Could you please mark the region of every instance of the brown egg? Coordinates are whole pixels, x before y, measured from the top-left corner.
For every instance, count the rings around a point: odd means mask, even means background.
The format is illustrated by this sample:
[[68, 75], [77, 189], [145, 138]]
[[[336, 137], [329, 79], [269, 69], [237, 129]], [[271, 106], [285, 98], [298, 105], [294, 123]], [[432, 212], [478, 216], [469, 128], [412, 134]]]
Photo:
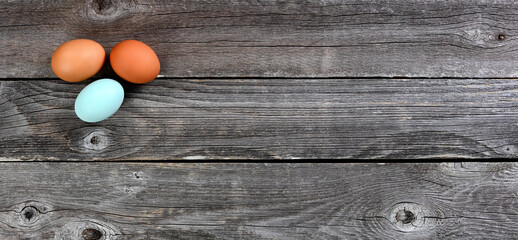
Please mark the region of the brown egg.
[[102, 66], [103, 66], [106, 54], [104, 48], [98, 43], [94, 41], [86, 39], [76, 39], [67, 42], [58, 47], [52, 56], [51, 65], [54, 72], [59, 78], [69, 82], [79, 82], [87, 79], [98, 73]]
[[130, 82], [140, 84], [150, 82], [156, 78], [160, 71], [160, 63], [158, 58], [154, 51], [149, 46], [142, 42], [135, 40], [124, 40], [112, 48], [110, 55], [110, 62], [113, 69], [117, 75]]

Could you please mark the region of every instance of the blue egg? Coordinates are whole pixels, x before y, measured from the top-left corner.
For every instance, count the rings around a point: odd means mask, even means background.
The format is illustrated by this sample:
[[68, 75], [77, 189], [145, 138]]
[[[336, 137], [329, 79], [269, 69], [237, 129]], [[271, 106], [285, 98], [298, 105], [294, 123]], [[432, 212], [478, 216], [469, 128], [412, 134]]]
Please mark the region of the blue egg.
[[115, 113], [120, 107], [124, 98], [124, 90], [120, 83], [112, 79], [106, 79], [108, 78], [94, 81], [85, 87], [78, 95], [75, 102], [75, 113], [83, 121], [92, 123], [101, 121], [106, 119]]

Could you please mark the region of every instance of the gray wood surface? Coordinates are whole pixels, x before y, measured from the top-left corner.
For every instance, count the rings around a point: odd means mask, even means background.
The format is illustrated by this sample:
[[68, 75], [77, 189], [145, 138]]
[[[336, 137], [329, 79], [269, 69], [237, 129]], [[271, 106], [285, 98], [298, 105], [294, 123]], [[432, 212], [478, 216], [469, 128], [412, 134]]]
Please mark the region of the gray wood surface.
[[162, 75], [166, 77], [228, 77], [233, 76], [280, 77], [391, 77], [397, 76], [414, 77], [446, 77], [497, 78], [518, 77], [518, 47], [517, 40], [518, 2], [495, 0], [474, 1], [414, 0], [346, 0], [265, 1], [247, 0], [187, 1], [183, 0], [141, 1], [12, 1], [2, 0], [0, 6], [0, 78], [48, 78], [54, 76], [49, 66], [52, 53], [63, 42], [77, 38], [89, 38], [100, 42], [108, 50], [121, 40], [138, 39], [147, 43], [157, 52], [162, 64]]
[[2, 192], [0, 204], [0, 239], [78, 239], [84, 235], [86, 239], [396, 239], [514, 239], [518, 233], [517, 175], [518, 167], [517, 163], [434, 163], [352, 164], [234, 163], [162, 164], [102, 163], [2, 163], [0, 173], [0, 188]]
[[418, 158], [456, 157], [469, 158], [514, 157], [518, 155], [516, 119], [516, 99], [517, 81], [502, 79], [251, 79], [160, 79], [146, 85], [125, 84], [126, 98], [121, 109], [109, 119], [95, 124], [84, 123], [77, 118], [73, 110], [74, 99], [85, 84], [70, 84], [60, 80], [24, 80], [0, 81], [0, 152], [4, 160], [141, 160], [247, 158], [270, 159], [325, 158]]
[[[380, 159], [407, 158], [514, 158], [518, 156], [517, 127], [518, 51], [518, 2], [509, 0], [452, 1], [436, 0], [298, 0], [284, 1], [230, 0], [112, 1], [108, 0], [36, 1], [0, 0], [0, 240], [54, 239], [290, 239], [514, 239], [518, 234], [518, 164], [497, 162], [450, 163], [258, 163], [172, 163], [161, 160], [344, 158]], [[92, 125], [77, 120], [73, 110], [74, 98], [89, 81], [73, 85], [56, 79], [49, 65], [53, 51], [61, 44], [76, 37], [98, 40], [108, 50], [123, 39], [139, 39], [156, 50], [163, 66], [159, 79], [145, 85], [123, 84], [127, 95], [121, 110], [108, 120]], [[115, 77], [108, 64], [93, 78]], [[153, 160], [145, 162], [125, 160]]]

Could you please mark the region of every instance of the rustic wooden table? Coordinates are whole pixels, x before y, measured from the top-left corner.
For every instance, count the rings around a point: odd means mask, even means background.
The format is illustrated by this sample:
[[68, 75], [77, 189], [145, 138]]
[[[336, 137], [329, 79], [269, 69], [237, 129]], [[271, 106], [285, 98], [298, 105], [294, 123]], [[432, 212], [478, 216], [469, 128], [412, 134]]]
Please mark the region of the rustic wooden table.
[[[438, 158], [515, 158], [518, 154], [517, 94], [518, 84], [518, 5], [515, 1], [369, 0], [230, 0], [36, 1], [0, 0], [0, 180], [0, 239], [407, 239], [509, 239], [518, 236], [518, 163], [509, 162], [426, 163], [418, 162], [374, 162], [369, 159]], [[159, 56], [163, 68], [157, 80], [144, 85], [123, 84], [127, 95], [121, 109], [106, 121], [90, 125], [79, 120], [73, 112], [74, 98], [89, 81], [72, 84], [57, 79], [49, 66], [53, 51], [61, 44], [74, 38], [90, 38], [102, 44], [108, 52], [119, 41], [136, 38], [150, 45]], [[365, 159], [356, 163], [322, 163], [319, 158]], [[120, 80], [107, 65], [93, 78], [110, 77]], [[241, 159], [241, 162], [194, 162], [193, 160]], [[313, 163], [294, 162], [293, 159], [315, 159]], [[286, 161], [250, 162], [246, 159]]]

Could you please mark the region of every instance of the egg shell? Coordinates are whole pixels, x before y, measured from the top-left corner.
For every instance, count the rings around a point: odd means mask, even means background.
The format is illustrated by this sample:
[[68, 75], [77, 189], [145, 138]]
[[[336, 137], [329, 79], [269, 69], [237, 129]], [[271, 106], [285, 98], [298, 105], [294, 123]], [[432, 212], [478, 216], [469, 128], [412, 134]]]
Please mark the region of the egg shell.
[[101, 121], [106, 119], [113, 115], [120, 107], [124, 98], [124, 90], [120, 83], [112, 79], [106, 79], [108, 78], [94, 81], [85, 87], [78, 95], [75, 102], [75, 113], [83, 121], [92, 123]]
[[106, 55], [104, 48], [98, 43], [92, 40], [86, 39], [76, 39], [67, 42], [58, 47], [53, 54], [51, 61], [51, 66], [55, 75], [64, 80], [70, 82], [79, 82], [87, 79], [95, 75], [102, 67], [104, 63]]
[[110, 54], [110, 63], [115, 73], [125, 80], [134, 83], [140, 84], [150, 82], [156, 78], [160, 71], [160, 63], [158, 57], [151, 47], [142, 42], [135, 40], [125, 40], [114, 46]]

